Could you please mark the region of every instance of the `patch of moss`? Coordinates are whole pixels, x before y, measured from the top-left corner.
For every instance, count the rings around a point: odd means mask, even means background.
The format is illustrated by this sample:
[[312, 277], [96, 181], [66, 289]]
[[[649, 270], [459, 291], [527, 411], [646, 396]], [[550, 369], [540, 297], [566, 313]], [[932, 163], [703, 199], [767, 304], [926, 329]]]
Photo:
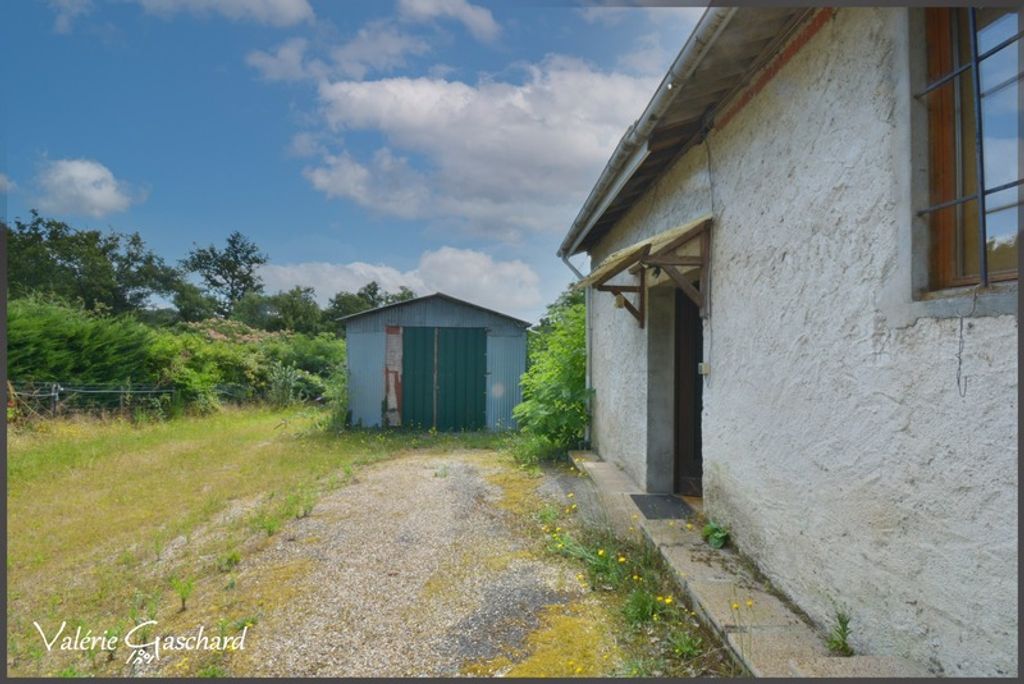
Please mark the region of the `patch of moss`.
[[463, 674], [475, 676], [543, 677], [598, 676], [609, 674], [617, 668], [622, 656], [613, 632], [614, 621], [606, 604], [594, 595], [568, 604], [547, 606], [540, 616], [540, 626], [528, 635], [525, 646], [521, 652], [502, 655], [492, 659], [466, 665], [462, 668]]
[[489, 483], [500, 488], [502, 493], [497, 504], [499, 508], [526, 519], [530, 519], [542, 504], [537, 492], [538, 487], [542, 480], [541, 476], [527, 472], [517, 468], [502, 468], [501, 470], [487, 474], [486, 478]]

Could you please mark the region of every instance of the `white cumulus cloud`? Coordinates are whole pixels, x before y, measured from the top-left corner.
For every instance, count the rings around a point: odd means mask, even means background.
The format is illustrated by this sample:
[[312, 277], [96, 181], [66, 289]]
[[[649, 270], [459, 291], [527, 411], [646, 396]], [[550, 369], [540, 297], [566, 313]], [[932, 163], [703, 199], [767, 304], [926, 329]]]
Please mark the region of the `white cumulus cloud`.
[[7, 175], [0, 173], [0, 193], [7, 193], [11, 191], [15, 188], [15, 184]]
[[406, 66], [406, 56], [423, 55], [430, 51], [430, 46], [425, 40], [402, 31], [390, 21], [375, 21], [367, 24], [348, 42], [332, 50], [331, 54], [339, 72], [344, 76], [361, 79], [370, 71], [385, 72]]
[[604, 72], [573, 58], [550, 56], [539, 64], [523, 65], [527, 77], [521, 83], [486, 79], [474, 84], [432, 77], [320, 81], [319, 94], [322, 116], [333, 131], [375, 131], [383, 135], [389, 144], [369, 159], [356, 159], [347, 153], [327, 154], [304, 172], [316, 188], [333, 197], [347, 197], [378, 211], [407, 218], [434, 218], [462, 224], [473, 233], [515, 239], [530, 231], [563, 231], [626, 127], [639, 113], [656, 84], [656, 77]]
[[361, 262], [341, 263], [319, 262], [305, 262], [290, 264], [266, 264], [259, 270], [268, 291], [272, 292], [300, 285], [314, 288], [319, 302], [323, 305], [338, 291], [355, 291], [374, 279], [387, 291], [396, 291], [403, 286], [409, 287], [419, 295], [441, 292], [513, 315], [526, 316], [540, 307], [543, 301], [538, 276], [528, 264], [519, 260], [498, 260], [483, 252], [446, 246], [422, 253], [416, 269], [401, 271], [391, 266]]
[[493, 41], [501, 34], [501, 27], [487, 8], [472, 4], [464, 0], [400, 0], [398, 7], [399, 16], [406, 20], [421, 22], [444, 18], [458, 21], [477, 39], [483, 41]]
[[256, 50], [249, 52], [246, 57], [246, 63], [260, 72], [263, 78], [270, 81], [298, 81], [315, 76], [320, 70], [321, 64], [315, 61], [307, 62], [305, 58], [308, 42], [305, 38], [293, 38], [284, 42], [271, 52]]
[[85, 159], [64, 159], [47, 162], [38, 179], [42, 193], [37, 202], [42, 211], [64, 214], [78, 214], [99, 217], [125, 210], [142, 198], [130, 190], [123, 181], [118, 180], [108, 168], [97, 161]]

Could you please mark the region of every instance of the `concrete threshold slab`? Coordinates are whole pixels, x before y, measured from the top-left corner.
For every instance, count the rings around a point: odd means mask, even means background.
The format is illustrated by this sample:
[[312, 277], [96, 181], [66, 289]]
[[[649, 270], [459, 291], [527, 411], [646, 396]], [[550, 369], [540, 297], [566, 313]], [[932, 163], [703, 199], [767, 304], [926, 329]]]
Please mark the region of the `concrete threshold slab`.
[[610, 526], [620, 536], [644, 535], [659, 551], [671, 569], [679, 585], [707, 624], [717, 631], [741, 664], [756, 677], [930, 677], [928, 670], [907, 659], [889, 656], [856, 656], [844, 658], [829, 655], [822, 636], [809, 620], [771, 590], [748, 561], [733, 549], [712, 549], [702, 540], [699, 525], [683, 520], [647, 520], [629, 495], [640, 492], [631, 478], [616, 465], [601, 460], [590, 452], [569, 452], [572, 459], [593, 481]]

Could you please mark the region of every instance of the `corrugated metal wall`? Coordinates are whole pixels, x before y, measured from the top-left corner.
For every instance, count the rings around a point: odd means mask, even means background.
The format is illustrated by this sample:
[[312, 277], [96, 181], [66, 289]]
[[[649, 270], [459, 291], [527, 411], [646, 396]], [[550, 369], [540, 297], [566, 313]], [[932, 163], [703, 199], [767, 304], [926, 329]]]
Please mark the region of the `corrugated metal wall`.
[[[485, 422], [488, 429], [503, 429], [515, 427], [511, 409], [521, 401], [520, 378], [526, 367], [526, 332], [523, 326], [505, 317], [442, 299], [426, 299], [360, 317], [347, 323], [350, 407], [354, 426], [360, 424], [367, 427], [380, 425], [385, 394], [384, 376], [386, 337], [384, 328], [396, 325], [405, 328], [486, 328], [486, 374]], [[409, 370], [403, 359], [403, 375]]]
[[522, 392], [519, 382], [521, 375], [525, 372], [526, 360], [526, 337], [524, 332], [517, 336], [489, 335], [487, 339], [487, 354], [486, 358], [487, 376], [486, 420], [488, 429], [506, 429], [515, 427], [515, 422], [512, 416], [512, 408], [522, 401]]
[[352, 424], [368, 427], [381, 425], [383, 401], [385, 396], [384, 375], [386, 338], [383, 329], [379, 332], [360, 332], [348, 331], [346, 336], [348, 360], [349, 406], [352, 413]]

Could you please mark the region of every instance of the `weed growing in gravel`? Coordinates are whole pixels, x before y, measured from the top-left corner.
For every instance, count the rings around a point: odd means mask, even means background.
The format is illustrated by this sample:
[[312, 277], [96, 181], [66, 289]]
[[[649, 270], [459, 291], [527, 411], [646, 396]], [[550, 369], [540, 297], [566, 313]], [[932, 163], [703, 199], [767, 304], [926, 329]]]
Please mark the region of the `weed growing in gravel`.
[[224, 669], [217, 665], [212, 664], [204, 667], [197, 672], [197, 677], [208, 678], [221, 678], [229, 676]]
[[703, 638], [693, 635], [689, 630], [682, 629], [673, 632], [668, 639], [674, 654], [686, 659], [691, 659], [697, 657], [702, 653], [703, 645]]
[[252, 525], [254, 529], [261, 530], [265, 532], [268, 537], [272, 536], [280, 529], [282, 522], [279, 516], [266, 510], [262, 510], [255, 515], [252, 521]]
[[641, 656], [628, 659], [623, 663], [620, 674], [629, 677], [656, 677], [665, 675], [666, 663], [663, 658], [653, 657], [645, 657]]
[[219, 557], [217, 561], [217, 567], [220, 572], [225, 573], [229, 572], [233, 569], [240, 563], [241, 559], [239, 552], [233, 550]]
[[170, 580], [171, 587], [179, 597], [181, 602], [180, 612], [186, 611], [186, 600], [190, 597], [194, 590], [194, 581], [190, 578], [184, 578], [172, 577]]

